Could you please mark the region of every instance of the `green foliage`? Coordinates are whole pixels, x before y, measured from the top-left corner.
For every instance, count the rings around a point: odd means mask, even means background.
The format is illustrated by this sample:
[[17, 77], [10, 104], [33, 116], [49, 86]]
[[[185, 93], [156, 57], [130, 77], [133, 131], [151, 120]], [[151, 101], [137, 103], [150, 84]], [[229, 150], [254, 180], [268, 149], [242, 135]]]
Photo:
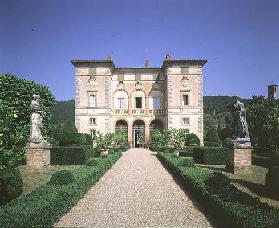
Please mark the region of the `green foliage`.
[[227, 148], [233, 148], [233, 142], [231, 138], [226, 138], [223, 142], [223, 146]]
[[193, 149], [197, 146], [186, 146], [186, 147], [180, 150], [179, 152], [179, 156], [184, 157], [192, 157], [193, 155]]
[[263, 167], [267, 168], [271, 167], [272, 161], [270, 157], [262, 156], [256, 154], [252, 154], [252, 165], [262, 166]]
[[98, 159], [96, 158], [91, 158], [86, 161], [86, 166], [96, 166], [98, 163]]
[[73, 124], [75, 121], [75, 101], [73, 100], [69, 100], [67, 101], [56, 101], [53, 107], [52, 111], [53, 115], [52, 116], [52, 122], [56, 124], [61, 123], [67, 121], [71, 121]]
[[205, 209], [220, 227], [238, 227], [242, 228], [263, 227], [278, 227], [279, 223], [279, 210], [271, 207], [246, 193], [242, 192], [233, 185], [231, 183], [229, 179], [222, 173], [204, 168], [194, 167], [189, 167], [181, 165], [182, 158], [171, 156], [165, 153], [158, 153], [158, 158], [170, 169], [179, 175], [186, 187]]
[[247, 119], [249, 126], [250, 136], [253, 142], [259, 146], [272, 150], [275, 148], [279, 148], [279, 99], [266, 99], [262, 96], [254, 96], [247, 107]]
[[195, 147], [193, 150], [193, 157], [195, 162], [197, 163], [204, 164], [221, 165], [225, 165], [227, 162], [228, 152], [229, 152], [227, 148], [221, 147]]
[[49, 184], [54, 185], [67, 185], [73, 183], [75, 181], [75, 177], [74, 176], [70, 170], [59, 170], [61, 171], [56, 171], [51, 177], [49, 183]]
[[198, 137], [194, 134], [192, 132], [190, 135], [188, 129], [167, 129], [163, 131], [157, 130], [159, 129], [156, 129], [151, 132], [151, 142], [149, 148], [154, 151], [158, 151], [167, 150], [171, 148], [180, 149], [180, 150], [184, 148], [189, 145], [198, 144], [199, 146], [200, 142], [200, 141]]
[[22, 79], [8, 73], [0, 75], [0, 150], [2, 153], [0, 157], [0, 170], [10, 166], [14, 166], [23, 163], [25, 159], [25, 146], [28, 141], [30, 132], [30, 115], [31, 113], [30, 108], [33, 94], [37, 94], [40, 95], [44, 114], [43, 123], [43, 136], [47, 138], [51, 136], [50, 132], [51, 120], [51, 108], [54, 101], [54, 98], [47, 86], [40, 85], [28, 80]]
[[126, 132], [122, 131], [117, 131], [116, 133], [112, 133], [102, 134], [99, 132], [97, 134], [97, 141], [96, 139], [98, 149], [107, 149], [116, 148], [127, 149], [129, 148], [128, 141], [128, 137]]
[[279, 166], [274, 166], [270, 168], [269, 167], [268, 173], [267, 171], [265, 185], [268, 193], [275, 198], [279, 200]]
[[120, 153], [116, 154], [109, 154], [106, 158], [98, 159], [96, 166], [82, 166], [79, 168], [71, 170], [76, 180], [70, 184], [61, 186], [47, 184], [39, 187], [29, 194], [15, 200], [0, 208], [0, 227], [51, 227], [81, 199], [88, 191], [104, 174], [118, 160], [121, 155]]
[[7, 168], [9, 169], [1, 170], [0, 171], [0, 205], [5, 204], [19, 196], [22, 193], [23, 189], [22, 177], [20, 171], [16, 168]]
[[190, 133], [186, 135], [186, 145], [200, 145], [200, 140], [198, 136], [197, 135], [193, 133]]
[[221, 146], [221, 141], [219, 137], [216, 129], [214, 128], [209, 128], [205, 136], [205, 146], [212, 147], [216, 147]]
[[61, 146], [58, 146], [51, 148], [51, 164], [54, 165], [76, 165], [85, 164], [86, 160], [93, 157], [97, 157], [98, 155], [97, 149], [93, 149], [92, 146], [88, 146], [84, 145], [85, 146], [69, 146], [65, 147]]

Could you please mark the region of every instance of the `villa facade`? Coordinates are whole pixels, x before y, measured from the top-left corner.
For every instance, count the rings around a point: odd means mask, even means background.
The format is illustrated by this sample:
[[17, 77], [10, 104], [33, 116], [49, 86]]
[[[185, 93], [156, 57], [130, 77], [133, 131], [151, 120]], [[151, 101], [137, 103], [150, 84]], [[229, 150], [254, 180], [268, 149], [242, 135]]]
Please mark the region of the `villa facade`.
[[189, 129], [189, 133], [195, 133], [203, 144], [203, 67], [207, 60], [171, 60], [169, 54], [167, 54], [162, 66], [154, 68], [149, 66], [146, 60], [144, 68], [133, 68], [129, 67], [121, 68], [116, 67], [111, 59], [103, 60], [72, 60], [71, 62], [75, 68], [75, 85], [76, 89], [75, 106], [75, 123], [79, 132], [91, 134], [93, 138], [98, 131], [102, 133], [114, 132], [120, 129], [127, 131], [129, 144], [134, 147], [146, 145], [150, 142], [150, 133], [152, 129], [183, 128]]

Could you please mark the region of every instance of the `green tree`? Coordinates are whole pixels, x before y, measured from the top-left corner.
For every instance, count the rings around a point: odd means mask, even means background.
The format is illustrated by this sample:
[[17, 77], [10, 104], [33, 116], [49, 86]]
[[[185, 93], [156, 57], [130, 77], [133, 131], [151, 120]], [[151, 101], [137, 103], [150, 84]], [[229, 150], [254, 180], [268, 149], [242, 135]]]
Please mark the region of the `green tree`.
[[250, 134], [251, 139], [252, 137], [252, 142], [257, 145], [265, 148], [271, 151], [276, 151], [279, 146], [279, 99], [266, 99], [262, 96], [254, 96], [250, 102], [247, 108], [247, 118]]
[[221, 146], [221, 141], [218, 135], [217, 129], [213, 128], [211, 128], [206, 132], [205, 139], [205, 146], [216, 147], [214, 146], [218, 147]]

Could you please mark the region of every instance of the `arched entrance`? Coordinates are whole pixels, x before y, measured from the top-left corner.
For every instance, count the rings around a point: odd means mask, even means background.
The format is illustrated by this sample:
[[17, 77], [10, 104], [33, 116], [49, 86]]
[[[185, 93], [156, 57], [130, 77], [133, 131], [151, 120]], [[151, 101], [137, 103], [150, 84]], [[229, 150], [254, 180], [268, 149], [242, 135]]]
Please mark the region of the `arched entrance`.
[[163, 124], [160, 120], [156, 119], [152, 121], [151, 120], [150, 127], [150, 132], [155, 129], [157, 129], [161, 131], [163, 130]]
[[133, 146], [136, 147], [144, 147], [145, 141], [145, 134], [144, 136], [145, 126], [144, 121], [140, 120], [136, 120], [133, 124]]
[[128, 133], [128, 125], [126, 121], [124, 120], [118, 120], [116, 123], [115, 128], [115, 132], [120, 131], [122, 131], [126, 133], [127, 135]]

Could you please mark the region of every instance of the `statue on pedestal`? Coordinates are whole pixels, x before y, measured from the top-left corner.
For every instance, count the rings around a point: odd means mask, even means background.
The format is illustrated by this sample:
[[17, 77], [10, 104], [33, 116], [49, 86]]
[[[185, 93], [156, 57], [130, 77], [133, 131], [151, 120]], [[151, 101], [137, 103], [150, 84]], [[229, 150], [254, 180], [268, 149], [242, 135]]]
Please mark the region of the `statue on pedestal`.
[[42, 135], [43, 123], [43, 113], [40, 102], [40, 96], [38, 95], [33, 95], [33, 99], [31, 103], [31, 113], [32, 111], [31, 117], [30, 136], [28, 145], [26, 146], [33, 148], [49, 148], [50, 146], [50, 144], [44, 139]]
[[234, 137], [233, 143], [235, 148], [244, 148], [251, 147], [250, 137], [249, 136], [248, 125], [246, 119], [246, 112], [244, 106], [245, 105], [241, 102], [240, 102], [238, 98], [235, 98], [235, 101], [231, 108], [232, 108], [233, 115]]

